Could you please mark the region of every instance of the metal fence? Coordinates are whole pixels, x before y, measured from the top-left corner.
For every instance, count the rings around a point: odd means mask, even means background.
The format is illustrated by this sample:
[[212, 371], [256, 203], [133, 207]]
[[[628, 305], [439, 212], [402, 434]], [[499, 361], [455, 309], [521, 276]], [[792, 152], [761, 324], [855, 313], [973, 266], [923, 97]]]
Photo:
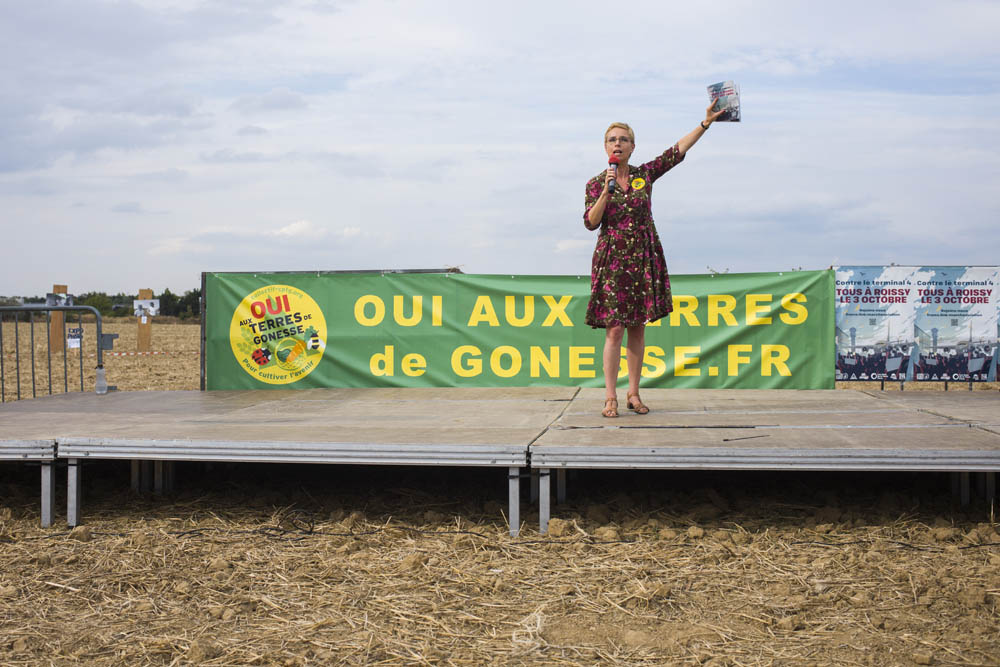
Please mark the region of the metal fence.
[[[118, 334], [103, 333], [101, 313], [95, 308], [87, 305], [58, 305], [35, 304], [16, 306], [0, 306], [0, 402], [7, 402], [8, 367], [12, 358], [16, 401], [25, 398], [27, 393], [26, 378], [22, 381], [22, 362], [21, 327], [22, 321], [28, 323], [28, 344], [30, 351], [23, 363], [30, 365], [30, 380], [31, 398], [37, 397], [39, 393], [53, 394], [58, 387], [59, 363], [57, 358], [53, 364], [52, 311], [66, 312], [69, 317], [76, 312], [77, 327], [67, 327], [66, 317], [62, 321], [61, 344], [54, 347], [62, 350], [62, 392], [69, 392], [71, 387], [69, 349], [79, 349], [77, 369], [72, 373], [79, 376], [79, 391], [84, 392], [84, 367], [83, 318], [84, 312], [94, 314], [96, 329], [96, 352], [95, 393], [102, 394], [115, 387], [108, 387], [103, 361], [103, 351], [112, 349]], [[35, 327], [38, 313], [45, 313], [45, 361], [37, 359]], [[4, 325], [13, 322], [13, 333], [13, 351], [5, 348]], [[78, 347], [71, 347], [71, 341], [78, 341]], [[71, 386], [76, 387], [75, 376]]]

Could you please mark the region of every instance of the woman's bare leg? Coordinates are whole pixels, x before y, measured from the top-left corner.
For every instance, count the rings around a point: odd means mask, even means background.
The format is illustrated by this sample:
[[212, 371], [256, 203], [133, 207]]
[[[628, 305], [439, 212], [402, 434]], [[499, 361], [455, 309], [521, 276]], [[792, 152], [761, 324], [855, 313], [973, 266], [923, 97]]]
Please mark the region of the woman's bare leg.
[[645, 324], [628, 328], [627, 355], [627, 364], [629, 375], [628, 381], [627, 402], [628, 407], [639, 414], [645, 414], [649, 412], [648, 407], [644, 405], [639, 397], [639, 388], [645, 348], [644, 332]]
[[616, 388], [620, 364], [621, 346], [624, 333], [624, 326], [607, 326], [603, 357], [603, 364], [606, 392], [606, 398], [616, 398]]
[[644, 335], [645, 324], [641, 325], [628, 327], [627, 347], [628, 387], [628, 394], [638, 394], [645, 348]]

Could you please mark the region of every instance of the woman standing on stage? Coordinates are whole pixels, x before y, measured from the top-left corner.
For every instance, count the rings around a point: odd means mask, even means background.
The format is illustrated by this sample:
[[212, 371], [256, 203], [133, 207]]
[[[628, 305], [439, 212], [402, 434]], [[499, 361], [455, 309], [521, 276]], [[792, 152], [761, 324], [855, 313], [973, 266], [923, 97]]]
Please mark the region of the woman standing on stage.
[[620, 350], [624, 332], [628, 332], [626, 362], [628, 373], [627, 407], [640, 415], [650, 411], [639, 397], [639, 384], [645, 349], [644, 332], [646, 323], [665, 317], [672, 309], [669, 277], [661, 244], [651, 215], [651, 194], [653, 182], [684, 159], [686, 153], [723, 111], [713, 112], [714, 101], [706, 110], [706, 117], [697, 127], [652, 161], [636, 166], [629, 165], [628, 161], [635, 148], [634, 132], [626, 123], [612, 123], [605, 133], [604, 146], [610, 162], [618, 161], [617, 168], [610, 167], [587, 182], [585, 193], [584, 225], [590, 230], [601, 228], [592, 261], [591, 296], [586, 315], [586, 323], [593, 327], [606, 329], [603, 359], [606, 393], [603, 417], [619, 417], [616, 388], [620, 362]]

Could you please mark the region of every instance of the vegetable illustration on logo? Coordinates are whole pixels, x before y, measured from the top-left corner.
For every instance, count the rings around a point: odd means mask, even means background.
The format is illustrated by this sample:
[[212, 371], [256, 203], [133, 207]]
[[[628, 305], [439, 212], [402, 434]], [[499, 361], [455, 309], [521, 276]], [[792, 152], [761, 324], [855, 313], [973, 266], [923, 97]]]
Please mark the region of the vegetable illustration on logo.
[[290, 365], [294, 363], [297, 358], [305, 348], [305, 344], [300, 340], [291, 341], [286, 339], [278, 345], [276, 352], [279, 364], [286, 365]]
[[258, 289], [243, 299], [234, 312], [230, 330], [230, 342], [236, 360], [245, 371], [258, 380], [270, 384], [288, 384], [300, 380], [317, 367], [325, 352], [326, 324], [322, 311], [310, 296], [297, 288], [285, 285], [270, 285]]

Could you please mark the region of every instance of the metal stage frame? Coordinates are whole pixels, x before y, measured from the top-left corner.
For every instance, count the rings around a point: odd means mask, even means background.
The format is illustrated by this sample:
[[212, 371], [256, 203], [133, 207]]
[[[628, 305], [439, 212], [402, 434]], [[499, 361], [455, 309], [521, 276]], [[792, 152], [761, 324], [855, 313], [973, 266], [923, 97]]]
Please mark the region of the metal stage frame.
[[551, 511], [551, 472], [556, 472], [558, 502], [565, 499], [565, 471], [571, 469], [760, 470], [839, 471], [931, 471], [959, 473], [963, 502], [968, 503], [968, 473], [985, 473], [985, 496], [995, 497], [995, 472], [1000, 470], [1000, 392], [874, 392], [847, 390], [645, 390], [641, 394], [654, 411], [640, 417], [622, 406], [619, 419], [602, 419], [593, 409], [603, 401], [603, 390], [585, 389], [572, 405], [531, 447], [531, 467], [539, 476], [539, 528], [545, 534]]
[[132, 460], [133, 487], [138, 489], [145, 464], [152, 463], [154, 487], [158, 492], [169, 487], [174, 461], [300, 463], [482, 467], [502, 468], [508, 479], [508, 519], [512, 535], [520, 528], [520, 470], [528, 465], [528, 447], [559, 415], [578, 390], [574, 388], [462, 389], [419, 388], [415, 389], [369, 388], [292, 390], [114, 392], [107, 394], [62, 394], [0, 405], [0, 451], [13, 450], [14, 443], [48, 434], [57, 457], [67, 461], [67, 522], [73, 527], [81, 521], [82, 461], [111, 459]]
[[[36, 462], [40, 464], [41, 472], [40, 486], [41, 492], [41, 525], [46, 528], [53, 524], [53, 510], [55, 503], [55, 490], [53, 473], [56, 457], [56, 441], [51, 439], [16, 439], [4, 430], [4, 435], [0, 436], [0, 462]], [[4, 423], [0, 417], [0, 424]]]
[[1000, 470], [1000, 392], [879, 392], [848, 390], [723, 390], [645, 389], [642, 396], [653, 412], [640, 416], [628, 411], [622, 401], [620, 419], [602, 419], [603, 390], [556, 387], [519, 388], [388, 388], [237, 391], [117, 392], [106, 394], [62, 394], [0, 405], [0, 460], [42, 462], [42, 524], [51, 526], [53, 498], [52, 465], [57, 458], [67, 460], [67, 521], [76, 526], [81, 518], [81, 461], [108, 459], [132, 460], [133, 486], [139, 488], [143, 470], [152, 470], [156, 492], [170, 487], [173, 461], [251, 462], [493, 467], [507, 471], [509, 532], [516, 536], [520, 527], [520, 482], [522, 468], [530, 468], [537, 482], [540, 532], [545, 533], [551, 513], [551, 480], [555, 472], [557, 502], [566, 499], [566, 470], [581, 469], [931, 471], [956, 472], [967, 503], [969, 473], [983, 473], [986, 497], [995, 497], [995, 472]]

